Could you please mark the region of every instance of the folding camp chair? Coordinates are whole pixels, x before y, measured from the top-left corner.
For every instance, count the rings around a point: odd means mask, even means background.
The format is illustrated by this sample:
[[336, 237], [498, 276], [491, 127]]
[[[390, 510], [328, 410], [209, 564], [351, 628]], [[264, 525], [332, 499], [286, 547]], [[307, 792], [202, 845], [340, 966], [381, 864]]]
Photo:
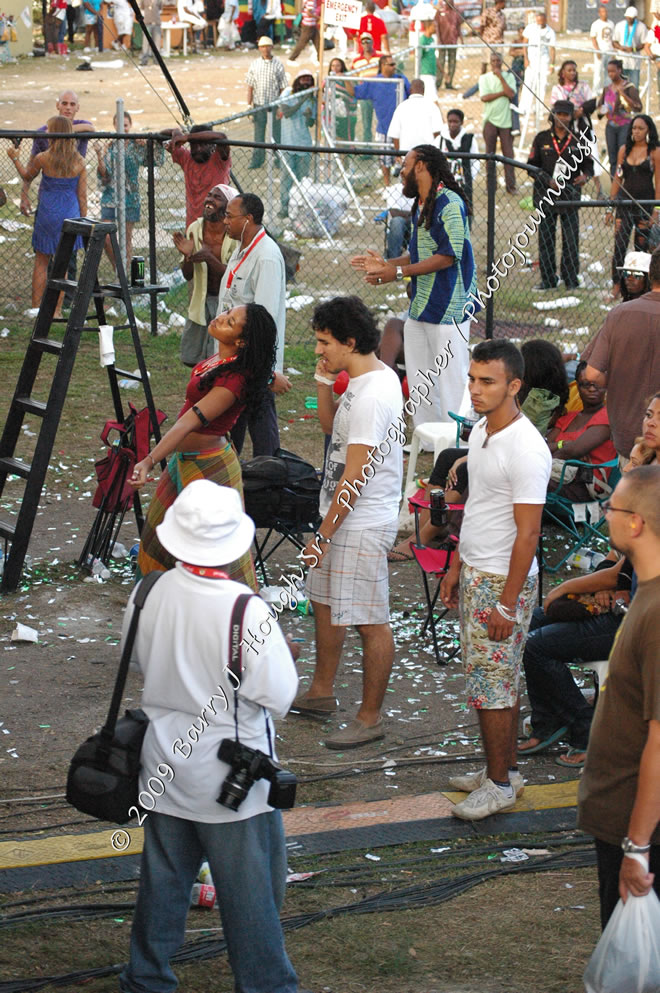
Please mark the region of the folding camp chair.
[[[109, 446], [107, 455], [95, 464], [98, 481], [98, 486], [93, 498], [93, 506], [97, 508], [97, 514], [78, 561], [79, 565], [91, 569], [94, 559], [98, 559], [107, 564], [128, 507], [133, 503], [139, 533], [144, 523], [138, 492], [127, 482], [136, 463], [145, 458], [149, 451], [149, 439], [154, 432], [147, 407], [139, 411], [129, 402], [130, 413], [123, 422], [107, 421], [101, 434], [101, 440]], [[166, 415], [158, 409], [156, 413], [159, 425], [166, 419]], [[117, 438], [112, 442], [109, 437], [117, 431]]]
[[[409, 543], [412, 554], [421, 571], [427, 610], [420, 634], [424, 636], [430, 627], [437, 665], [445, 665], [459, 652], [459, 646], [455, 647], [449, 652], [441, 656], [436, 626], [447, 614], [449, 608], [441, 607], [436, 611], [441, 582], [448, 570], [454, 554], [453, 549], [443, 548], [432, 548], [421, 543], [419, 515], [422, 510], [430, 509], [430, 505], [422, 490], [418, 490], [408, 501], [409, 509], [415, 516], [415, 541]], [[461, 505], [447, 505], [449, 510], [463, 509]], [[435, 580], [435, 589], [431, 592], [431, 582]]]
[[[607, 537], [601, 530], [606, 521], [605, 513], [602, 506], [620, 478], [618, 458], [606, 462], [595, 465], [577, 460], [566, 460], [562, 469], [557, 489], [547, 493], [544, 515], [562, 528], [569, 536], [573, 543], [557, 563], [553, 565], [548, 564], [542, 544], [541, 553], [545, 569], [551, 573], [557, 572], [571, 556], [581, 548], [587, 541], [594, 540], [607, 543]], [[574, 502], [563, 494], [565, 472], [568, 466], [582, 467], [592, 470], [610, 470], [607, 482], [608, 491], [592, 501], [584, 503]]]

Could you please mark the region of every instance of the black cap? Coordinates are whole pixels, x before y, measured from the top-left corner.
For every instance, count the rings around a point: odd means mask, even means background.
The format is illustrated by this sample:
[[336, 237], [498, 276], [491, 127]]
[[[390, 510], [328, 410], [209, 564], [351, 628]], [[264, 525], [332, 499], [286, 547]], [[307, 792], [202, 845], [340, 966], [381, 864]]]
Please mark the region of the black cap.
[[552, 108], [552, 113], [560, 113], [569, 114], [573, 117], [574, 111], [574, 106], [571, 101], [567, 100], [556, 100]]

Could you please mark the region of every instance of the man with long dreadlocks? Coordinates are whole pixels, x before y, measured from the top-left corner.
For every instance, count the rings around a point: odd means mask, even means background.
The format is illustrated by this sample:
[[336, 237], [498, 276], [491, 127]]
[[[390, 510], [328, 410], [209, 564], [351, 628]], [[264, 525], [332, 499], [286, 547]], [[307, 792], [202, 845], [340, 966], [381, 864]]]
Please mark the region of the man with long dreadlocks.
[[448, 411], [459, 411], [467, 380], [470, 319], [464, 320], [464, 308], [468, 298], [475, 302], [476, 280], [474, 259], [468, 222], [470, 212], [464, 193], [457, 183], [442, 152], [432, 145], [418, 145], [406, 155], [401, 172], [403, 195], [414, 199], [412, 218], [413, 225], [408, 254], [386, 261], [374, 251], [352, 258], [351, 265], [365, 272], [365, 282], [378, 285], [410, 277], [412, 285], [410, 311], [404, 327], [404, 349], [408, 380], [412, 387], [415, 377], [421, 376], [428, 387], [430, 405], [417, 406], [412, 416], [415, 425], [431, 421], [449, 421]]

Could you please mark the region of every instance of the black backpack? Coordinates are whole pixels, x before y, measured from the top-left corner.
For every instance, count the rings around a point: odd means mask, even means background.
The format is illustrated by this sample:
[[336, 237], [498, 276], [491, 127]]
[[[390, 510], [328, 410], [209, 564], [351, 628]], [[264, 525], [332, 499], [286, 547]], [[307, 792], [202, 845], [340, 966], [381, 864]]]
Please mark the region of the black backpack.
[[243, 479], [245, 510], [258, 528], [273, 527], [279, 522], [292, 529], [315, 529], [320, 522], [319, 509], [320, 480], [313, 466], [295, 454], [278, 448], [273, 456], [259, 456], [241, 464]]

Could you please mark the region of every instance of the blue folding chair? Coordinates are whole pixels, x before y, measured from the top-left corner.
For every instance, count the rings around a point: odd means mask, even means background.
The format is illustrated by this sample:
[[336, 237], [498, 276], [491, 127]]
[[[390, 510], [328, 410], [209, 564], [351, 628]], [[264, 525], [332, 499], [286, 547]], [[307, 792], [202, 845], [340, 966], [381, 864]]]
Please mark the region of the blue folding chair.
[[[604, 463], [594, 464], [576, 460], [566, 460], [562, 468], [558, 485], [556, 489], [547, 493], [544, 515], [562, 528], [569, 535], [573, 542], [570, 548], [556, 564], [550, 565], [546, 559], [543, 544], [543, 535], [540, 545], [543, 564], [547, 572], [556, 573], [574, 553], [590, 540], [608, 542], [608, 538], [601, 530], [607, 519], [602, 506], [610, 494], [609, 492], [586, 503], [573, 501], [562, 493], [567, 466], [586, 467], [592, 470], [611, 470], [607, 482], [611, 492], [620, 478], [619, 459], [613, 459]], [[575, 507], [584, 506], [584, 514], [576, 514]]]

